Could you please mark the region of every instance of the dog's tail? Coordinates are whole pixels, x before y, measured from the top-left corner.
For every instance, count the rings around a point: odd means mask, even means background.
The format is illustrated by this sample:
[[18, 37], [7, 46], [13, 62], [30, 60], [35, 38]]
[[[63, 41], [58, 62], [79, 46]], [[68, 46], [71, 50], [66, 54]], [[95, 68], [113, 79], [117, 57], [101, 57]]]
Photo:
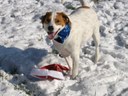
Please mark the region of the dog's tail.
[[[90, 3], [86, 0], [86, 2], [83, 0], [79, 0], [83, 8], [83, 6], [93, 6], [95, 4], [93, 3], [98, 3], [100, 1], [98, 0], [91, 0]], [[93, 1], [93, 2], [92, 3], [92, 1]]]
[[82, 6], [86, 6], [85, 2], [82, 0], [80, 0], [80, 2]]

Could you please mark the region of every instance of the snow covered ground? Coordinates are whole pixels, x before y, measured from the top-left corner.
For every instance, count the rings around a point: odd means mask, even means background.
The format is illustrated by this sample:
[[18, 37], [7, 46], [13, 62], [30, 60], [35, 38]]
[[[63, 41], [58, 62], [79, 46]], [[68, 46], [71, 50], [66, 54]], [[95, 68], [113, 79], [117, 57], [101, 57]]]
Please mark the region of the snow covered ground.
[[[98, 14], [101, 25], [100, 31], [101, 35], [101, 44], [100, 48], [101, 52], [101, 58], [98, 63], [97, 66], [92, 62], [90, 58], [94, 53], [94, 46], [92, 46], [91, 39], [86, 45], [88, 46], [83, 46], [80, 57], [80, 70], [78, 78], [75, 80], [70, 80], [68, 77], [64, 80], [55, 80], [51, 81], [45, 80], [38, 80], [30, 76], [30, 72], [34, 65], [38, 65], [41, 66], [47, 64], [58, 63], [65, 64], [64, 60], [58, 57], [56, 59], [56, 55], [50, 54], [51, 50], [52, 43], [46, 38], [46, 33], [43, 29], [40, 22], [39, 17], [43, 14], [48, 11], [54, 11], [58, 10], [63, 11], [70, 15], [71, 9], [66, 9], [63, 5], [59, 3], [59, 0], [0, 0], [0, 96], [128, 96], [128, 0], [100, 0], [99, 4], [92, 5], [94, 9]], [[65, 7], [67, 4], [71, 5], [75, 7], [79, 6], [79, 2], [75, 1], [67, 0], [71, 2], [64, 3]]]

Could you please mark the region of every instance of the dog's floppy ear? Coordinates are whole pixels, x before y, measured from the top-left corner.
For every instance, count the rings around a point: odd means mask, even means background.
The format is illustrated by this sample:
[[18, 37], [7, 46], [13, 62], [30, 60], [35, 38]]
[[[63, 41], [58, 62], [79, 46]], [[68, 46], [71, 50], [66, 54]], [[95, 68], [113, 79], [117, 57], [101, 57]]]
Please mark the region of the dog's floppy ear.
[[47, 12], [46, 14], [40, 17], [41, 22], [43, 25], [44, 28], [44, 23], [47, 16], [47, 15], [51, 14], [51, 12]]
[[46, 15], [44, 15], [40, 17], [41, 23], [44, 23]]
[[69, 24], [71, 28], [71, 22], [69, 18], [66, 14], [62, 12], [62, 14], [61, 12], [62, 16], [64, 19], [67, 25], [68, 24]]
[[44, 23], [46, 16], [46, 14], [40, 17], [41, 22], [43, 25], [44, 28]]

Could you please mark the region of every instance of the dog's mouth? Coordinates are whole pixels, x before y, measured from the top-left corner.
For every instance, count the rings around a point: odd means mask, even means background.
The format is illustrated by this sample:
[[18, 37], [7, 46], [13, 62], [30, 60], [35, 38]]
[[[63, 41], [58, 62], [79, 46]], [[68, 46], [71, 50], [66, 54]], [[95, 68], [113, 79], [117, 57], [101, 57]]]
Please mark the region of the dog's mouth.
[[54, 38], [58, 33], [60, 29], [60, 28], [55, 32], [48, 32], [48, 37], [50, 40], [54, 39]]

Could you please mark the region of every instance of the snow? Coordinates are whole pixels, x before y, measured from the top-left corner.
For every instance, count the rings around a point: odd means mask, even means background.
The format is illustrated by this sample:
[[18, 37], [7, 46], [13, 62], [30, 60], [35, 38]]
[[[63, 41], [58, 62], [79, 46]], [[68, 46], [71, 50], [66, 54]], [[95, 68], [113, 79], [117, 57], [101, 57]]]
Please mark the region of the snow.
[[[48, 11], [63, 11], [70, 15], [71, 9], [66, 9], [60, 2], [60, 0], [1, 0], [0, 3], [0, 64], [0, 96], [61, 96], [128, 96], [128, 0], [101, 0], [97, 5], [92, 2], [88, 2], [96, 11], [98, 15], [101, 25], [100, 29], [101, 37], [101, 43], [100, 47], [101, 53], [101, 57], [97, 65], [91, 61], [91, 57], [94, 53], [94, 47], [91, 40], [82, 48], [80, 58], [80, 68], [78, 77], [74, 81], [68, 77], [65, 78], [65, 80], [54, 80], [50, 81], [46, 80], [40, 80], [30, 76], [30, 72], [34, 66], [38, 66], [38, 67], [54, 63], [60, 63], [66, 66], [64, 59], [55, 54], [51, 54], [52, 48], [52, 43], [47, 39], [46, 34], [40, 22], [40, 16], [45, 14]], [[79, 2], [77, 1], [69, 0], [63, 4], [66, 6], [68, 5], [75, 7], [79, 7]]]

